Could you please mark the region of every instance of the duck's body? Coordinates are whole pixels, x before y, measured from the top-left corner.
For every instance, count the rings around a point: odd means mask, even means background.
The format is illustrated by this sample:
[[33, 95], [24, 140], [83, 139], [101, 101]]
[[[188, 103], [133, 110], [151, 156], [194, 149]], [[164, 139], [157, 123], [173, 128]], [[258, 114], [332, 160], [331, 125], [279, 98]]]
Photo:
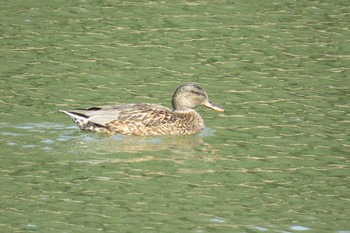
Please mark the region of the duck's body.
[[204, 122], [198, 113], [191, 109], [187, 111], [173, 111], [160, 105], [150, 104], [129, 104], [125, 105], [117, 105], [105, 108], [99, 108], [95, 107], [90, 109], [75, 110], [69, 111], [61, 111], [72, 117], [72, 118], [78, 125], [83, 130], [104, 132], [128, 135], [182, 135], [195, 134], [204, 128]]
[[186, 135], [198, 133], [204, 128], [204, 122], [200, 115], [191, 108], [200, 105], [204, 105], [217, 111], [224, 111], [223, 109], [210, 102], [203, 88], [195, 84], [186, 84], [179, 87], [174, 93], [172, 102], [174, 110], [172, 110], [163, 106], [154, 104], [125, 104], [103, 107], [94, 107], [86, 109], [81, 109], [62, 112], [70, 116], [79, 127], [84, 130], [102, 132], [107, 132], [113, 134], [136, 135]]

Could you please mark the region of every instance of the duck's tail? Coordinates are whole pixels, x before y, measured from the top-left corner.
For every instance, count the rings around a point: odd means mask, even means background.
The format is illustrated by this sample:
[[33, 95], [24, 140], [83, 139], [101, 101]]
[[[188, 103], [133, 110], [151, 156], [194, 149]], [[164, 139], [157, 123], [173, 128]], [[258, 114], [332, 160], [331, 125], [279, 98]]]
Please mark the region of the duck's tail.
[[97, 131], [95, 126], [87, 119], [89, 118], [88, 116], [81, 113], [73, 112], [75, 111], [70, 111], [60, 110], [60, 112], [64, 113], [70, 117], [79, 127], [80, 128], [83, 130], [93, 131]]
[[73, 109], [72, 111], [58, 110], [63, 113], [64, 113], [70, 117], [82, 130], [92, 131], [101, 132], [109, 132], [106, 127], [97, 123], [92, 122], [88, 119], [90, 118], [89, 116], [84, 114], [85, 113], [77, 112], [81, 110], [78, 110], [74, 111]]
[[86, 125], [88, 121], [87, 120], [88, 116], [86, 116], [86, 115], [70, 111], [60, 110], [59, 111], [63, 113], [64, 113], [70, 117], [71, 117], [74, 122], [81, 128], [83, 128], [83, 125]]

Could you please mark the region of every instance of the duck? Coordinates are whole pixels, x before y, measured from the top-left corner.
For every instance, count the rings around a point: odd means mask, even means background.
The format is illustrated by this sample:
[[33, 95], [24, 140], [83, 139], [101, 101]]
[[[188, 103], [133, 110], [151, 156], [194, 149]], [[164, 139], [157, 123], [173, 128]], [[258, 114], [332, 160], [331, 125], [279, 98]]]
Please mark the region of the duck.
[[84, 109], [68, 110], [61, 110], [59, 111], [69, 116], [82, 130], [100, 132], [105, 132], [109, 134], [134, 135], [141, 136], [176, 135], [190, 135], [198, 133], [206, 127], [202, 118], [194, 109], [196, 106], [204, 106], [209, 108], [218, 112], [224, 112], [223, 108], [216, 105], [209, 99], [205, 90], [199, 85], [195, 83], [187, 83], [178, 87], [175, 91], [172, 97], [172, 109], [156, 104], [145, 103], [135, 104], [118, 104], [110, 106], [98, 107], [92, 107]]

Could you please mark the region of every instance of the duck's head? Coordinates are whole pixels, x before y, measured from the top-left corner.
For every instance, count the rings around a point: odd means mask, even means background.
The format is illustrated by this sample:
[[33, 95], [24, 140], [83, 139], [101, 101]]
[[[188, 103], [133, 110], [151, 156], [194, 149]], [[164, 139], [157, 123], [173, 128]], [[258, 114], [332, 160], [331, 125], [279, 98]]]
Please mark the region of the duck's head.
[[172, 105], [174, 110], [186, 110], [191, 109], [197, 106], [203, 105], [214, 110], [219, 112], [223, 112], [225, 110], [224, 109], [212, 103], [209, 99], [207, 94], [204, 89], [200, 86], [196, 84], [192, 83], [188, 83], [188, 84], [181, 85], [181, 86], [177, 88], [173, 96], [172, 101]]

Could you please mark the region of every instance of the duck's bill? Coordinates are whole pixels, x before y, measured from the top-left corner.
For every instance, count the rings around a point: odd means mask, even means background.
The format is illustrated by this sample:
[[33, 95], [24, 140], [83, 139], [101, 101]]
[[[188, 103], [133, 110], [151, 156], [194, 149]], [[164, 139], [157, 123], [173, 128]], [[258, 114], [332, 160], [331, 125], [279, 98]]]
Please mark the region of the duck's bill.
[[224, 109], [216, 105], [209, 100], [205, 102], [204, 101], [203, 105], [214, 110], [218, 112], [224, 112]]

